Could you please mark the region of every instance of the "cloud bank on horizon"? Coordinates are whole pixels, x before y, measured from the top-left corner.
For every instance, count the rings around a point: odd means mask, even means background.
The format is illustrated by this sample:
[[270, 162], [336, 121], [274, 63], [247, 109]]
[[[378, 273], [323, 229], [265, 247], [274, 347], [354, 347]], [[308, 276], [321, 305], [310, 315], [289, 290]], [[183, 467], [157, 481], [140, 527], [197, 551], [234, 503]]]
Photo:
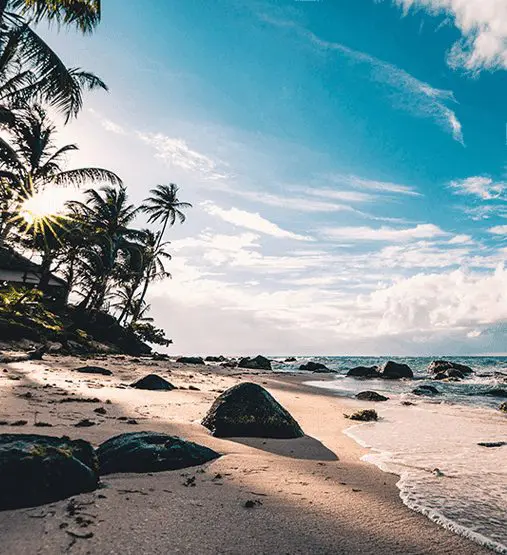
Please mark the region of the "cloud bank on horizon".
[[[172, 279], [159, 282], [150, 293], [153, 317], [175, 341], [174, 352], [201, 354], [464, 354], [504, 352], [507, 315], [506, 222], [505, 125], [499, 109], [507, 95], [504, 71], [507, 67], [507, 4], [499, 0], [389, 0], [345, 8], [325, 3], [264, 1], [229, 10], [227, 1], [200, 15], [188, 4], [168, 2], [166, 18], [154, 12], [150, 21], [153, 33], [137, 43], [139, 66], [161, 68], [142, 81], [125, 82], [118, 72], [119, 87], [109, 99], [96, 100], [85, 121], [74, 122], [69, 131], [79, 141], [83, 158], [107, 164], [125, 178], [137, 200], [158, 182], [177, 182], [183, 199], [194, 204], [184, 225], [169, 230]], [[111, 0], [110, 10], [120, 18], [103, 32], [121, 34], [137, 17], [118, 0]], [[121, 42], [106, 66], [117, 67], [125, 55]], [[232, 49], [226, 27], [239, 30]], [[179, 50], [168, 37], [178, 37]], [[463, 37], [456, 43], [456, 28]]]

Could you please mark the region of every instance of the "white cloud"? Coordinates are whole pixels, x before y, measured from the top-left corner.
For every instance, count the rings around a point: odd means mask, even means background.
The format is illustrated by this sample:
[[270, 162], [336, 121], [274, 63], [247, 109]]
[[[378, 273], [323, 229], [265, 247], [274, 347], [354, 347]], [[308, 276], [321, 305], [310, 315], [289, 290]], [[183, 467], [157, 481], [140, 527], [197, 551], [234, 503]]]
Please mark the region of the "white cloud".
[[488, 231], [493, 234], [500, 235], [507, 235], [507, 225], [500, 225], [490, 228]]
[[214, 180], [221, 179], [228, 176], [227, 172], [222, 168], [226, 165], [223, 162], [214, 160], [211, 158], [190, 148], [185, 140], [178, 138], [170, 137], [161, 133], [137, 133], [139, 138], [154, 148], [156, 152], [156, 156], [167, 163], [168, 165], [177, 167], [189, 172], [199, 174], [203, 179]]
[[346, 184], [353, 187], [376, 191], [382, 193], [393, 193], [414, 196], [423, 196], [413, 188], [413, 187], [401, 184], [389, 182], [367, 179], [353, 175], [333, 175], [329, 178], [337, 183]]
[[399, 242], [410, 241], [414, 239], [426, 239], [446, 235], [446, 233], [437, 226], [430, 224], [420, 224], [412, 228], [398, 229], [387, 227], [373, 228], [364, 226], [352, 227], [346, 227], [326, 228], [322, 230], [323, 235], [331, 239], [335, 239], [357, 241], [376, 241]]
[[102, 119], [101, 121], [101, 125], [108, 131], [121, 135], [127, 135], [127, 131], [120, 125], [108, 119]]
[[451, 67], [460, 67], [473, 72], [482, 70], [507, 69], [507, 2], [503, 0], [393, 0], [399, 5], [403, 7], [406, 13], [411, 8], [419, 8], [426, 9], [432, 15], [444, 14], [450, 17], [462, 35], [462, 39], [454, 44], [448, 56], [448, 61]]
[[473, 242], [472, 238], [470, 235], [462, 234], [458, 234], [460, 235], [456, 235], [448, 241], [448, 244], [454, 245], [455, 244], [469, 244]]
[[484, 200], [489, 200], [501, 197], [507, 188], [506, 183], [500, 182], [494, 182], [491, 178], [483, 176], [473, 176], [464, 179], [456, 180], [450, 182], [450, 187], [456, 190], [456, 194], [464, 194], [477, 196]]
[[277, 225], [264, 218], [260, 214], [250, 212], [236, 208], [224, 209], [209, 201], [202, 203], [203, 209], [208, 213], [236, 226], [241, 227], [255, 231], [278, 238], [283, 238], [304, 241], [312, 241], [310, 237], [301, 235], [282, 229]]

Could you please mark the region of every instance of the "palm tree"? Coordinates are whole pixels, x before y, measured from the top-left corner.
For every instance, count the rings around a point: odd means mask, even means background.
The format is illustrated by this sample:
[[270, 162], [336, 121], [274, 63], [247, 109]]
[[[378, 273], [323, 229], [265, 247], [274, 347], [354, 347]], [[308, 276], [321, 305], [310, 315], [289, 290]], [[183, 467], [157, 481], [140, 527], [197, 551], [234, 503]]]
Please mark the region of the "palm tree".
[[76, 115], [81, 110], [83, 90], [101, 88], [107, 90], [106, 85], [97, 77], [91, 73], [75, 68], [68, 68], [57, 55], [29, 25], [44, 20], [53, 22], [58, 26], [74, 26], [83, 33], [91, 33], [100, 21], [100, 0], [0, 0], [0, 123], [12, 123], [11, 106], [17, 102], [38, 99], [47, 102], [65, 114], [67, 120]]
[[[169, 242], [159, 243], [157, 234], [147, 228], [140, 232], [142, 235], [140, 240], [142, 257], [141, 262], [141, 266], [134, 268], [130, 275], [130, 286], [125, 289], [126, 296], [122, 311], [118, 319], [120, 323], [130, 314], [132, 318], [131, 324], [139, 320], [141, 311], [144, 310], [145, 304], [144, 300], [149, 284], [158, 280], [171, 277], [170, 273], [166, 271], [164, 264], [164, 260], [171, 260], [171, 255], [165, 250]], [[142, 284], [142, 289], [141, 293], [135, 300], [135, 295]]]
[[[12, 142], [0, 138], [0, 243], [5, 241], [13, 227], [23, 223], [23, 205], [35, 194], [49, 185], [79, 187], [86, 184], [105, 182], [121, 186], [123, 182], [116, 174], [106, 169], [90, 167], [91, 168], [63, 169], [66, 154], [79, 149], [76, 145], [72, 144], [57, 148], [55, 144], [55, 127], [49, 120], [45, 111], [38, 105], [18, 111], [15, 125], [8, 131]], [[46, 222], [46, 227], [51, 227], [51, 223]]]
[[171, 182], [169, 185], [158, 185], [149, 192], [153, 195], [146, 199], [141, 208], [145, 213], [149, 214], [148, 222], [152, 223], [162, 221], [162, 228], [158, 236], [158, 246], [162, 239], [168, 225], [173, 226], [177, 220], [182, 224], [186, 220], [186, 216], [182, 210], [193, 207], [190, 203], [179, 201], [178, 196], [179, 187]]
[[142, 247], [134, 241], [141, 238], [142, 233], [129, 227], [140, 210], [128, 202], [128, 197], [124, 187], [115, 188], [110, 186], [105, 186], [99, 192], [93, 189], [86, 191], [86, 202], [72, 201], [68, 203], [73, 218], [86, 227], [88, 235], [91, 239], [90, 244], [83, 252], [83, 258], [81, 265], [83, 276], [82, 284], [86, 283], [88, 289], [80, 306], [85, 309], [101, 309], [111, 284], [117, 276], [121, 275], [125, 261], [121, 257], [126, 257], [131, 266], [140, 265]]

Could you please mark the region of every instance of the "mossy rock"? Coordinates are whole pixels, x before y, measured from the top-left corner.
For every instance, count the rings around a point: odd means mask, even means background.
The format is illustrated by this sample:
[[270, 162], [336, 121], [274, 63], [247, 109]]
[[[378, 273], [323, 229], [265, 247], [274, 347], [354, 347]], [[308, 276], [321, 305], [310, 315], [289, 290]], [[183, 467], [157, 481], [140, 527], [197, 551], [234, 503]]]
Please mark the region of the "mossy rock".
[[253, 437], [276, 438], [295, 438], [304, 436], [304, 432], [294, 418], [273, 398], [269, 392], [259, 385], [247, 382], [232, 387], [217, 398], [203, 420], [202, 425], [209, 429], [215, 437]]
[[89, 443], [82, 440], [71, 440], [65, 437], [61, 438], [31, 434], [0, 434], [0, 509], [12, 509], [35, 506], [63, 499], [79, 493], [94, 491], [99, 484], [97, 459], [93, 448]]
[[125, 472], [132, 472], [139, 473], [181, 469], [200, 465], [218, 458], [220, 454], [204, 446], [168, 434], [146, 431], [141, 432], [125, 433], [114, 437], [101, 444], [97, 450], [100, 467], [100, 474], [105, 474]]
[[357, 394], [356, 398], [360, 400], [365, 400], [375, 402], [381, 402], [389, 400], [389, 398], [374, 391], [364, 391]]
[[364, 409], [355, 412], [350, 415], [345, 415], [345, 417], [352, 420], [369, 422], [367, 421], [377, 421], [379, 417], [377, 412], [373, 409]]

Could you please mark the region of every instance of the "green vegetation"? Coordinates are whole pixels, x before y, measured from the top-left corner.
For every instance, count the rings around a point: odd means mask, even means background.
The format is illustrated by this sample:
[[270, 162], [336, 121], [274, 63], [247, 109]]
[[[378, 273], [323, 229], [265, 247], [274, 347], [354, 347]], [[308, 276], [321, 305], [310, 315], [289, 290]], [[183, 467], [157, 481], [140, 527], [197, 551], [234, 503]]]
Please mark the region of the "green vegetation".
[[[49, 119], [47, 107], [61, 113], [65, 123], [80, 113], [85, 90], [108, 89], [102, 80], [91, 73], [68, 67], [30, 26], [43, 20], [60, 27], [73, 27], [82, 33], [92, 33], [101, 19], [100, 0], [0, 0], [0, 269], [26, 274], [27, 257], [35, 257], [37, 265], [31, 264], [29, 271], [38, 278], [36, 282], [18, 284], [8, 273], [5, 283], [0, 285], [0, 331], [11, 329], [3, 338], [49, 339], [90, 345], [95, 341], [105, 341], [124, 349], [125, 344], [146, 342], [167, 346], [170, 342], [147, 315], [149, 308], [145, 300], [150, 283], [170, 276], [163, 263], [170, 258], [164, 238], [167, 228], [186, 219], [185, 212], [191, 205], [178, 199], [178, 187], [174, 184], [156, 186], [142, 205], [136, 206], [129, 202], [127, 190], [121, 178], [108, 169], [92, 167], [67, 168], [67, 156], [79, 148], [74, 144], [57, 146], [57, 126]], [[39, 198], [54, 187], [72, 187], [85, 190], [83, 201], [70, 201], [56, 213], [51, 213]], [[141, 214], [146, 214], [147, 223], [157, 225], [156, 229], [137, 229], [133, 224]]]

